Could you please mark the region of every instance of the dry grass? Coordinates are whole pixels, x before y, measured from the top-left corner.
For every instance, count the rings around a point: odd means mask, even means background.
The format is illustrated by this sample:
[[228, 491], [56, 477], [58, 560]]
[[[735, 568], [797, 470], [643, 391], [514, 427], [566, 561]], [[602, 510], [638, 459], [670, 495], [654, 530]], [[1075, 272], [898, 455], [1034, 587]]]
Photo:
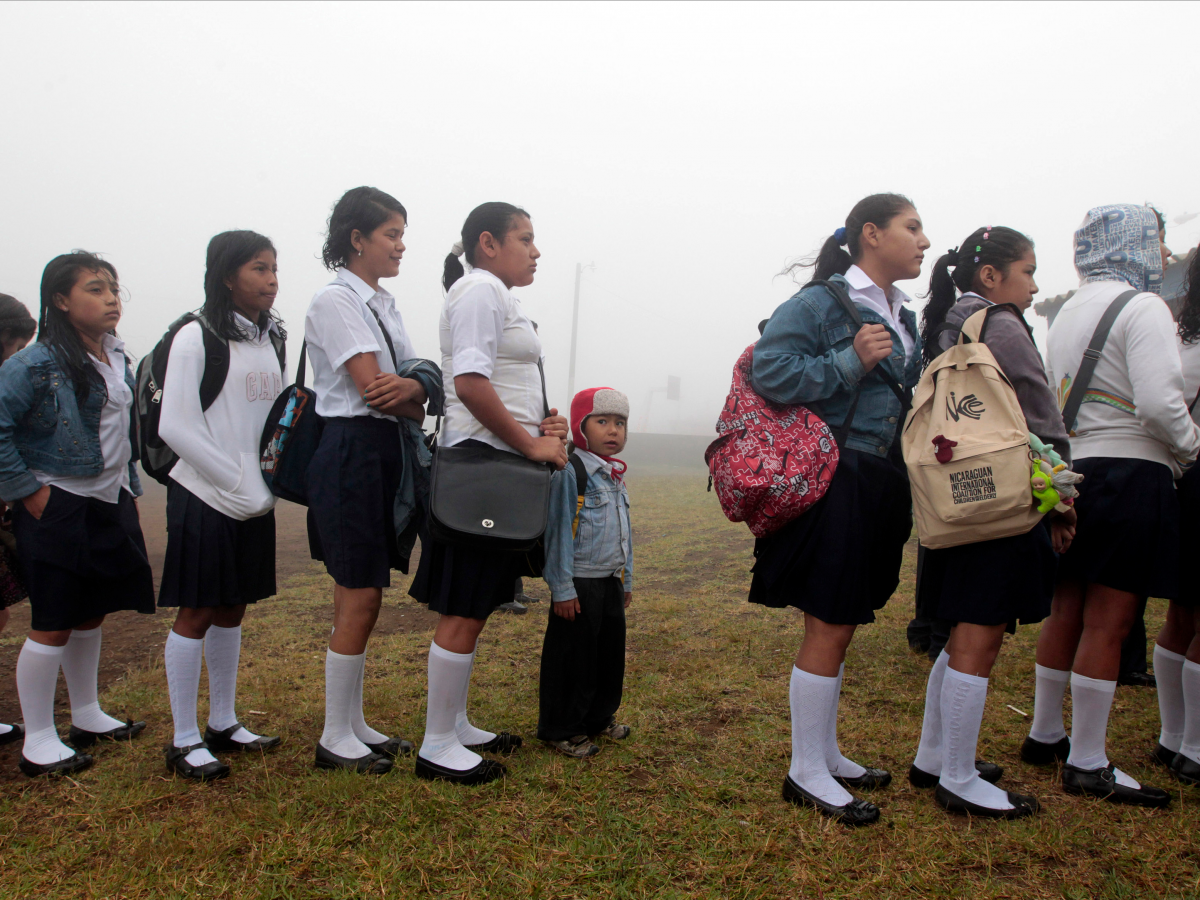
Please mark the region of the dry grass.
[[[635, 605], [631, 610], [625, 718], [634, 736], [584, 764], [553, 755], [534, 743], [513, 757], [507, 780], [473, 791], [417, 781], [406, 764], [382, 779], [315, 772], [309, 764], [323, 715], [323, 653], [327, 635], [329, 581], [322, 573], [296, 579], [247, 619], [239, 709], [253, 728], [286, 736], [281, 750], [264, 759], [236, 759], [233, 778], [204, 787], [167, 778], [160, 751], [171, 730], [162, 666], [134, 672], [103, 698], [109, 709], [136, 711], [152, 725], [141, 741], [99, 750], [97, 765], [74, 782], [17, 781], [0, 785], [0, 897], [484, 897], [979, 897], [1196, 897], [1200, 876], [1195, 840], [1200, 794], [1186, 788], [1165, 813], [1120, 808], [1068, 797], [1057, 788], [1056, 774], [1022, 765], [1015, 754], [1029, 722], [1007, 707], [1031, 710], [1034, 628], [1009, 639], [992, 683], [980, 753], [1006, 766], [1005, 785], [1043, 798], [1045, 813], [1018, 824], [951, 819], [903, 779], [918, 739], [927, 662], [907, 650], [903, 630], [911, 611], [912, 555], [897, 596], [851, 649], [843, 700], [842, 747], [851, 757], [895, 772], [894, 786], [873, 796], [883, 809], [882, 825], [852, 832], [779, 801], [788, 756], [787, 677], [802, 630], [797, 614], [746, 605], [750, 542], [747, 530], [724, 521], [700, 473], [675, 469], [635, 475], [631, 480], [639, 553]], [[534, 734], [538, 658], [546, 603], [524, 617], [495, 616], [485, 632], [474, 682], [471, 717], [483, 726]], [[419, 627], [376, 639], [370, 651], [366, 692], [369, 721], [417, 740], [422, 730], [428, 625], [397, 586], [384, 602], [410, 610]], [[1121, 688], [1114, 707], [1109, 753], [1135, 776], [1170, 786], [1146, 759], [1158, 726], [1154, 691]], [[1151, 628], [1161, 621], [1162, 605], [1151, 604]]]

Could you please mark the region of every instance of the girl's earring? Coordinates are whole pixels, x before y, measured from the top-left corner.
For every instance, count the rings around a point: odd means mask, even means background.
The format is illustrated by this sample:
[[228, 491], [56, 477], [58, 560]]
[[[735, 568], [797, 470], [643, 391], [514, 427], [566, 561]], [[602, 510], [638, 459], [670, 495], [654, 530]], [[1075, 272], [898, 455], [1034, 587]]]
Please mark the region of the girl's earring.
[[360, 249], [358, 251], [357, 249], [357, 254], [360, 258], [362, 255], [362, 250]]

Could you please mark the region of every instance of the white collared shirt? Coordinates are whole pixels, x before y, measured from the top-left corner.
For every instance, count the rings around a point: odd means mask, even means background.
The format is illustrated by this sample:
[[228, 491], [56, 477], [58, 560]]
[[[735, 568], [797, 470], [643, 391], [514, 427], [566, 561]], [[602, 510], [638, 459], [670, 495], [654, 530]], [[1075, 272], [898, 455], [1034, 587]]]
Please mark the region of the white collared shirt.
[[537, 365], [542, 353], [542, 346], [530, 320], [524, 313], [519, 302], [497, 277], [483, 269], [474, 269], [455, 283], [447, 295], [440, 320], [439, 331], [446, 410], [442, 440], [443, 446], [452, 446], [466, 439], [476, 439], [502, 450], [517, 452], [476, 420], [457, 396], [454, 387], [454, 375], [474, 373], [487, 377], [503, 405], [531, 436], [538, 437], [544, 412], [541, 378]]
[[305, 320], [308, 366], [311, 373], [309, 384], [317, 394], [316, 412], [323, 417], [344, 417], [367, 416], [397, 420], [367, 407], [351, 375], [344, 367], [347, 360], [360, 353], [374, 353], [380, 370], [385, 373], [396, 373], [387, 344], [372, 311], [377, 312], [391, 338], [398, 362], [414, 358], [416, 354], [392, 295], [381, 289], [376, 291], [348, 269], [338, 268], [333, 281], [317, 292], [310, 304]]
[[883, 290], [877, 286], [867, 274], [856, 265], [852, 265], [844, 275], [850, 287], [849, 294], [850, 298], [880, 314], [900, 336], [906, 359], [911, 355], [915, 345], [915, 339], [901, 321], [900, 312], [902, 305], [912, 299], [893, 284], [890, 296], [885, 296]]
[[[56, 476], [37, 470], [29, 470], [41, 484], [55, 486], [75, 495], [97, 499], [109, 503], [117, 503], [122, 489], [130, 488], [129, 465], [132, 455], [130, 436], [131, 413], [133, 394], [125, 380], [126, 361], [123, 341], [108, 333], [102, 339], [108, 365], [89, 353], [89, 360], [103, 379], [107, 397], [101, 412], [98, 433], [104, 468], [100, 474], [92, 476]], [[98, 389], [93, 383], [92, 390]]]

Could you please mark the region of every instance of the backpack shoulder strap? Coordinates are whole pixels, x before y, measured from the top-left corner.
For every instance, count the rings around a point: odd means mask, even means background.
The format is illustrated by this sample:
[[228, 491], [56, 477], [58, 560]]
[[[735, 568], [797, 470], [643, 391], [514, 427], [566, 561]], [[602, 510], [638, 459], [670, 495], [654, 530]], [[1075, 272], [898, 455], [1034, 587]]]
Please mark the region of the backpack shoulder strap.
[[[1006, 303], [1004, 304], [994, 304], [978, 311], [967, 318], [963, 324], [960, 333], [960, 342], [964, 343], [977, 342], [986, 342], [985, 331], [993, 316], [1002, 311], [1008, 311], [1018, 318], [1027, 330], [1032, 333], [1020, 310], [1013, 304]], [[949, 323], [941, 323], [945, 325]]]
[[278, 332], [273, 329], [268, 329], [268, 336], [275, 350], [279, 362], [282, 378], [286, 380], [286, 341]]
[[1118, 316], [1128, 303], [1141, 292], [1135, 290], [1124, 291], [1111, 302], [1098, 323], [1087, 348], [1084, 352], [1079, 368], [1073, 381], [1063, 411], [1063, 419], [1069, 436], [1073, 434], [1076, 419], [1107, 338]]
[[364, 302], [364, 304], [373, 315], [378, 325], [383, 336], [393, 363], [394, 370], [398, 372], [399, 368], [398, 361], [392, 339], [381, 318], [377, 311], [368, 304]]
[[579, 520], [585, 498], [587, 481], [587, 473], [582, 460], [573, 450], [569, 455], [568, 460], [574, 472], [577, 490], [577, 499], [574, 517], [572, 523], [572, 534], [573, 540], [577, 535]]
[[203, 316], [195, 316], [201, 327], [205, 357], [204, 369], [199, 391], [202, 410], [206, 412], [210, 408], [222, 391], [228, 374], [230, 362], [230, 353], [228, 342], [214, 331]]

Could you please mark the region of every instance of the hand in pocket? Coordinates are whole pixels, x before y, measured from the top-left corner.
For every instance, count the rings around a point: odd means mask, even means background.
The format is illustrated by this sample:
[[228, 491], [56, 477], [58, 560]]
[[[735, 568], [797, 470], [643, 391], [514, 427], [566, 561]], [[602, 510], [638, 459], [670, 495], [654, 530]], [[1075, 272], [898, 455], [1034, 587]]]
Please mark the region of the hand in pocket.
[[22, 499], [22, 502], [26, 509], [33, 518], [40, 521], [43, 515], [51, 493], [51, 490], [49, 486], [44, 485], [32, 494]]

